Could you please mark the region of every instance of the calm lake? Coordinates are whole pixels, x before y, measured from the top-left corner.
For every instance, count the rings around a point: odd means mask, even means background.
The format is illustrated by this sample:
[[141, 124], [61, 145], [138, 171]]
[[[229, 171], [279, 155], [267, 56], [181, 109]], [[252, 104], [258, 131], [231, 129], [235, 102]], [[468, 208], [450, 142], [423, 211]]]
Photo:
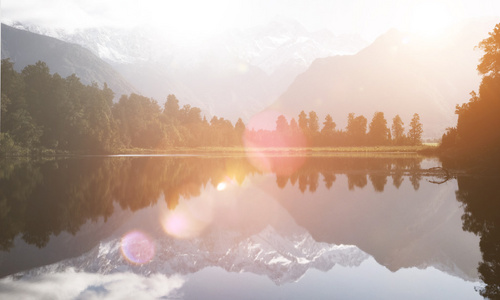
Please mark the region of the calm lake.
[[330, 156], [273, 156], [254, 153], [248, 157], [211, 155], [183, 156], [83, 157], [33, 162], [11, 159], [1, 161], [0, 176], [0, 299], [144, 299], [481, 299], [498, 291], [500, 234], [497, 214], [500, 200], [498, 178], [446, 174], [438, 160], [410, 154], [349, 154]]

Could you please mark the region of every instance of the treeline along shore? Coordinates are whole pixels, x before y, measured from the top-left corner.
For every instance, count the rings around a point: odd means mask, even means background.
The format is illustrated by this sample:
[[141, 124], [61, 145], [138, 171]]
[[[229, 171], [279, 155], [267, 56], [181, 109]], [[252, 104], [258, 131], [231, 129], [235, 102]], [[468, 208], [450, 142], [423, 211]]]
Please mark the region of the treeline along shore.
[[114, 92], [105, 85], [101, 88], [97, 84], [83, 85], [75, 74], [63, 79], [58, 73], [52, 75], [47, 65], [43, 61], [27, 66], [20, 72], [14, 71], [14, 64], [5, 58], [2, 62], [2, 95], [1, 142], [0, 151], [4, 154], [27, 154], [40, 153], [47, 150], [86, 153], [112, 153], [124, 149], [143, 149], [166, 150], [176, 147], [232, 147], [236, 146], [257, 147], [320, 147], [398, 145], [417, 145], [421, 143], [422, 125], [417, 113], [411, 121], [409, 132], [405, 134], [404, 124], [399, 116], [394, 117], [391, 129], [388, 128], [387, 122], [382, 112], [375, 113], [369, 125], [365, 116], [352, 114], [348, 114], [348, 124], [345, 130], [338, 130], [329, 113], [321, 126], [316, 112], [312, 111], [307, 114], [302, 110], [297, 119], [293, 118], [289, 121], [281, 114], [276, 120], [276, 128], [272, 130], [247, 128], [241, 118], [233, 125], [229, 120], [215, 116], [211, 117], [209, 121], [200, 108], [187, 105], [181, 107], [175, 95], [168, 95], [163, 108], [155, 100], [137, 94], [123, 95], [118, 102], [113, 103]]
[[[29, 65], [20, 72], [15, 71], [13, 63], [7, 59], [1, 63], [1, 108], [0, 155], [26, 155], [56, 151], [84, 153], [111, 153], [126, 149], [138, 149], [167, 150], [176, 147], [194, 148], [205, 147], [335, 147], [404, 146], [421, 144], [423, 128], [418, 113], [413, 114], [406, 132], [403, 121], [397, 114], [392, 120], [392, 124], [389, 128], [383, 112], [376, 112], [369, 124], [366, 117], [352, 113], [347, 116], [347, 127], [339, 130], [329, 113], [321, 123], [315, 111], [302, 112], [295, 118], [287, 119], [283, 114], [277, 117], [275, 130], [247, 128], [241, 118], [233, 125], [229, 120], [214, 116], [209, 121], [200, 108], [187, 105], [181, 107], [175, 95], [168, 95], [163, 108], [153, 99], [136, 94], [124, 95], [114, 104], [114, 92], [105, 85], [101, 88], [97, 84], [83, 85], [75, 74], [63, 79], [58, 73], [52, 75], [44, 61]], [[478, 92], [473, 91], [468, 102], [457, 107], [455, 112], [458, 116], [457, 126], [446, 129], [437, 153], [452, 162], [486, 166], [491, 169], [500, 169], [500, 41], [500, 24], [497, 24], [488, 37], [479, 43], [478, 48], [485, 52], [477, 68], [482, 77]]]

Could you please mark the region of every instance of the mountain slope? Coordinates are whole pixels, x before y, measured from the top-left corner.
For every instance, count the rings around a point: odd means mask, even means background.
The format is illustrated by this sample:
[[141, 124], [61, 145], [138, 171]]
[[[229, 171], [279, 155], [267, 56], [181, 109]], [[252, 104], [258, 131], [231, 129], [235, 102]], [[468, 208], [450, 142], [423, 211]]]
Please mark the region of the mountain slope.
[[315, 110], [322, 118], [329, 112], [339, 127], [344, 128], [349, 113], [362, 114], [370, 120], [376, 111], [383, 111], [389, 124], [391, 119], [398, 113], [407, 126], [413, 113], [418, 113], [424, 126], [424, 137], [439, 137], [446, 128], [455, 124], [454, 108], [456, 104], [467, 101], [469, 92], [477, 87], [480, 79], [475, 69], [480, 55], [479, 51], [474, 51], [474, 46], [486, 36], [490, 25], [470, 23], [462, 25], [439, 39], [426, 39], [392, 30], [380, 37], [371, 45], [355, 55], [349, 56], [339, 56], [317, 59], [305, 72], [298, 76], [289, 88], [271, 107], [295, 117], [302, 110]]
[[121, 239], [115, 239], [101, 243], [90, 251], [76, 258], [61, 261], [55, 264], [33, 269], [23, 274], [34, 276], [49, 272], [66, 270], [70, 268], [91, 273], [106, 274], [128, 271], [144, 275], [159, 273], [170, 276], [177, 274], [184, 275], [194, 273], [209, 267], [220, 267], [229, 272], [240, 273], [244, 271], [268, 277], [277, 285], [298, 281], [309, 269], [317, 269], [325, 272], [331, 269], [336, 265], [347, 267], [357, 267], [370, 256], [352, 245], [331, 245], [324, 243], [316, 243], [306, 231], [292, 236], [281, 236], [271, 227], [267, 227], [264, 231], [244, 239], [236, 232], [217, 233], [204, 239], [186, 240], [174, 239], [163, 236], [155, 239], [156, 248], [155, 257], [152, 261], [142, 265], [131, 264], [123, 255]]
[[144, 95], [153, 97], [161, 103], [165, 101], [168, 94], [175, 94], [183, 104], [187, 103], [201, 108], [205, 113], [235, 120], [239, 117], [246, 119], [270, 105], [288, 87], [295, 77], [306, 69], [315, 58], [335, 55], [356, 53], [368, 43], [356, 35], [345, 35], [337, 36], [326, 30], [311, 32], [294, 20], [279, 20], [268, 24], [242, 30], [233, 30], [206, 40], [184, 45], [172, 43], [167, 36], [161, 34], [161, 28], [140, 28], [126, 29], [106, 28], [78, 30], [74, 32], [68, 32], [64, 30], [43, 28], [27, 24], [11, 24], [15, 27], [51, 36], [86, 47], [101, 58], [109, 63], [140, 91]]
[[2, 59], [9, 58], [13, 62], [16, 70], [21, 70], [26, 66], [41, 61], [46, 62], [52, 73], [59, 73], [62, 77], [66, 77], [74, 73], [79, 77], [84, 84], [98, 83], [102, 87], [105, 82], [115, 93], [115, 97], [119, 97], [123, 94], [129, 94], [136, 90], [128, 82], [107, 63], [103, 61], [88, 50], [78, 45], [68, 43], [49, 37], [14, 28], [4, 24], [1, 24], [1, 44], [2, 42], [1, 55]]

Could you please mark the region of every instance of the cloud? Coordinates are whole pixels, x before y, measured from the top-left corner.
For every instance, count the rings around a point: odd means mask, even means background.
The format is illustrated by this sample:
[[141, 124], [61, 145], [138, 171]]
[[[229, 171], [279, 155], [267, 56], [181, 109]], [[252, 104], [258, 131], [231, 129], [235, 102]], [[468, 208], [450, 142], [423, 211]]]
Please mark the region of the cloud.
[[99, 274], [80, 272], [76, 272], [72, 269], [66, 269], [68, 270], [58, 273], [43, 274], [38, 276], [25, 276], [19, 280], [15, 280], [11, 277], [0, 280], [0, 298], [5, 299], [120, 299], [163, 299], [167, 297], [177, 297], [179, 289], [183, 286], [185, 279], [180, 276], [175, 275], [170, 277], [160, 274], [154, 274], [147, 277], [131, 273]]

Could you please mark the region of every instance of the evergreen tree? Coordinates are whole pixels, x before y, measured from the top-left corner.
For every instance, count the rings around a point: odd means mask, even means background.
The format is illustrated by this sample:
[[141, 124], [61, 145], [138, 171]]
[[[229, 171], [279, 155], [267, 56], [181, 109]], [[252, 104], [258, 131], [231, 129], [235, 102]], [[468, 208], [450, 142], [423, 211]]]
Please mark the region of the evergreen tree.
[[355, 117], [355, 113], [350, 113], [348, 116], [347, 133], [346, 131], [349, 141], [349, 143], [355, 145], [362, 145], [365, 143], [366, 137], [367, 119], [362, 115]]
[[336, 124], [333, 120], [330, 114], [328, 114], [325, 118], [325, 122], [323, 122], [323, 127], [321, 131], [321, 144], [329, 146], [333, 144], [332, 139], [335, 133]]
[[293, 134], [297, 134], [299, 131], [299, 127], [297, 121], [296, 122], [295, 118], [292, 118], [290, 122], [290, 132]]
[[384, 145], [388, 143], [390, 130], [387, 127], [387, 122], [382, 112], [376, 112], [369, 126], [369, 130], [368, 135], [371, 143], [375, 145]]
[[397, 145], [401, 145], [403, 143], [404, 137], [404, 124], [399, 115], [397, 115], [393, 118], [392, 129], [392, 137], [394, 141]]
[[333, 120], [330, 114], [327, 114], [326, 118], [325, 116], [325, 122], [323, 122], [323, 126], [324, 125], [321, 131], [322, 134], [325, 135], [331, 135], [335, 132], [336, 124]]
[[239, 137], [243, 136], [243, 134], [246, 128], [244, 123], [243, 122], [241, 118], [238, 118], [237, 122], [235, 124], [235, 130]]
[[127, 147], [150, 148], [160, 147], [165, 143], [164, 139], [170, 140], [170, 143], [176, 145], [180, 144], [183, 137], [173, 133], [165, 136], [164, 130], [160, 121], [161, 110], [157, 102], [149, 98], [135, 94], [129, 96], [123, 95], [113, 108], [113, 117], [118, 121], [119, 134], [121, 139]]
[[488, 38], [484, 39], [478, 46], [485, 52], [478, 66], [478, 70], [483, 76], [479, 89], [479, 93], [472, 92], [469, 102], [457, 107], [456, 112], [458, 115], [458, 119], [456, 131], [456, 141], [462, 155], [468, 159], [487, 159], [489, 164], [493, 162], [500, 166], [500, 158], [497, 156], [500, 151], [500, 117], [500, 22], [495, 27]]
[[302, 110], [298, 117], [298, 125], [300, 129], [301, 129], [303, 133], [306, 133], [308, 130], [308, 123], [307, 114], [303, 111]]
[[317, 112], [311, 111], [309, 112], [308, 125], [309, 133], [312, 135], [318, 134], [319, 130], [318, 117], [316, 113]]
[[276, 131], [277, 133], [282, 135], [287, 134], [289, 130], [289, 126], [288, 121], [287, 121], [285, 116], [283, 115], [279, 115], [276, 122]]
[[408, 137], [410, 141], [413, 145], [420, 145], [422, 142], [421, 137], [422, 139], [423, 128], [421, 122], [420, 124], [420, 119], [419, 114], [415, 113], [410, 123], [410, 128], [408, 132]]
[[[23, 79], [19, 73], [14, 70], [14, 64], [8, 59], [3, 59], [1, 63], [1, 123], [0, 132], [3, 136], [2, 144], [4, 151], [14, 150], [18, 146], [29, 148], [34, 148], [40, 146], [40, 139], [43, 133], [42, 128], [36, 124], [28, 110], [27, 104], [25, 100], [25, 84]], [[4, 147], [8, 144], [12, 145], [9, 147]]]
[[164, 105], [164, 109], [163, 112], [166, 117], [167, 117], [167, 121], [172, 123], [176, 123], [178, 119], [180, 109], [179, 102], [175, 95], [171, 94], [167, 96], [167, 99]]

